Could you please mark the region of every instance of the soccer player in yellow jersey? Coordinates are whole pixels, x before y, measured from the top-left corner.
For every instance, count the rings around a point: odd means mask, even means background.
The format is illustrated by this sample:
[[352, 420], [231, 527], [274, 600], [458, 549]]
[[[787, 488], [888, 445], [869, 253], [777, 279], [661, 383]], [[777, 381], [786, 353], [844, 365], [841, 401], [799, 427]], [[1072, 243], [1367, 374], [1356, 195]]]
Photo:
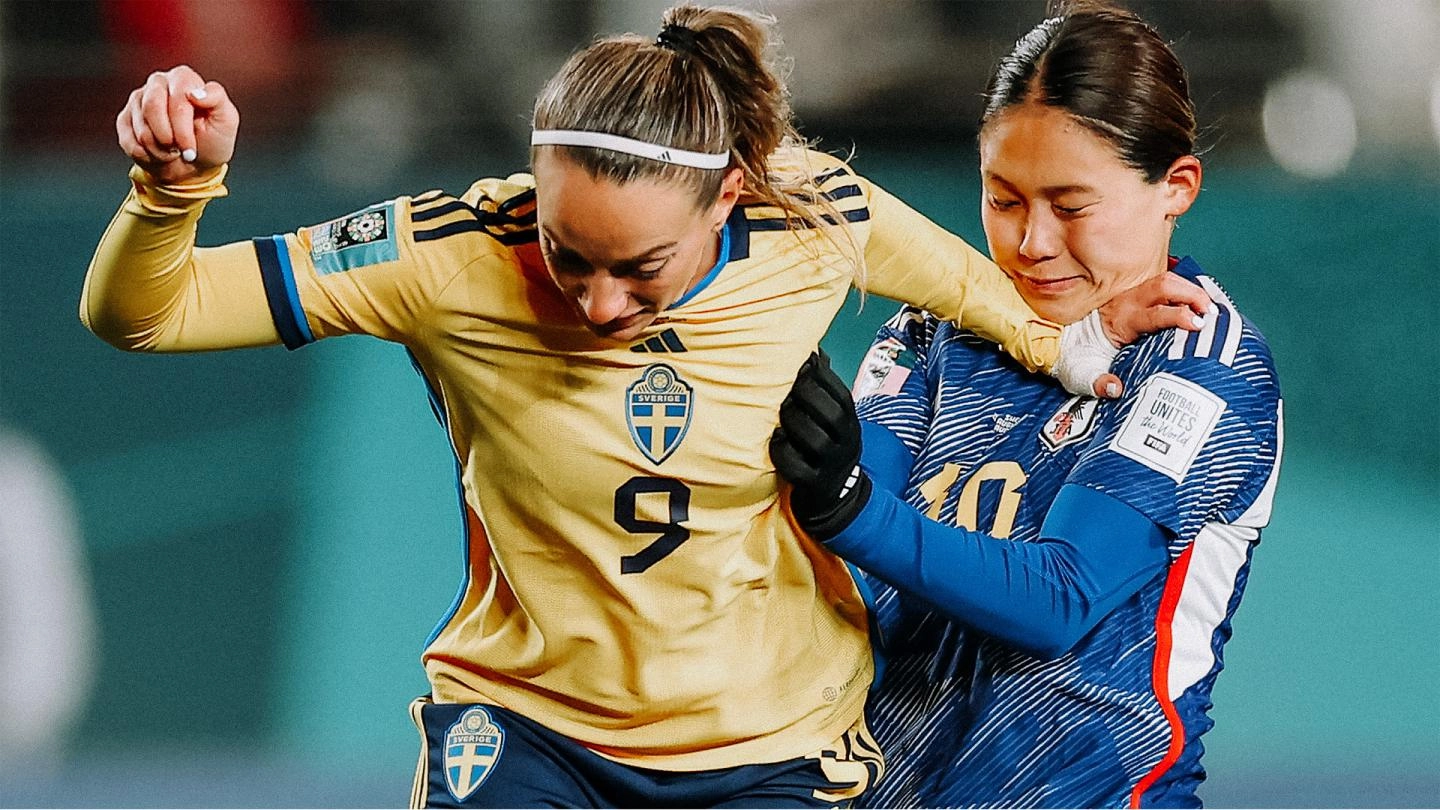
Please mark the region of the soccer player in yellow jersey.
[[[405, 345], [421, 370], [460, 464], [468, 563], [461, 592], [422, 655], [433, 691], [411, 706], [423, 743], [413, 802], [438, 806], [826, 806], [849, 801], [878, 777], [884, 765], [861, 717], [872, 674], [865, 605], [846, 566], [798, 532], [783, 505], [766, 446], [798, 367], [815, 348], [853, 283], [956, 320], [1000, 343], [1027, 367], [1060, 373], [1087, 387], [1110, 347], [1095, 315], [1086, 328], [1061, 328], [1033, 314], [989, 260], [833, 159], [804, 149], [791, 125], [784, 87], [764, 59], [768, 20], [741, 12], [683, 6], [670, 10], [657, 41], [630, 36], [602, 40], [572, 57], [541, 93], [535, 110], [531, 175], [479, 181], [458, 199], [436, 192], [396, 199], [293, 233], [211, 248], [195, 247], [196, 225], [208, 200], [222, 196], [239, 117], [222, 87], [183, 67], [152, 75], [116, 119], [121, 146], [135, 161], [132, 192], [101, 240], [81, 297], [81, 318], [98, 336], [131, 351], [190, 351], [279, 343], [295, 348], [323, 337], [361, 332]], [[1118, 337], [1187, 322], [1207, 304], [1201, 292], [1154, 285], [1109, 306], [1107, 325]]]

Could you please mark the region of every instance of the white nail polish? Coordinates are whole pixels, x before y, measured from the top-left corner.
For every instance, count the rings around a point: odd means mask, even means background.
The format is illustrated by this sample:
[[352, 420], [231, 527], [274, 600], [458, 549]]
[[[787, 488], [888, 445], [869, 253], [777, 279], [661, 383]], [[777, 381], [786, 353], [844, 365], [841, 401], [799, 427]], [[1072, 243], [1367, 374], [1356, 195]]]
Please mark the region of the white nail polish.
[[206, 90], [202, 87], [200, 87], [192, 90], [190, 94], [193, 99], [198, 100], [203, 100], [207, 98], [208, 94]]
[[1113, 398], [1118, 396], [1119, 392], [1119, 386], [1115, 383], [1111, 382], [1106, 384], [1105, 389], [1106, 396]]
[[182, 159], [186, 162], [192, 162], [197, 158], [197, 153], [195, 149], [185, 149], [181, 154]]
[[1205, 319], [1201, 316], [1195, 315], [1197, 316], [1192, 316], [1192, 323], [1195, 328], [1199, 329], [1204, 327], [1205, 323]]

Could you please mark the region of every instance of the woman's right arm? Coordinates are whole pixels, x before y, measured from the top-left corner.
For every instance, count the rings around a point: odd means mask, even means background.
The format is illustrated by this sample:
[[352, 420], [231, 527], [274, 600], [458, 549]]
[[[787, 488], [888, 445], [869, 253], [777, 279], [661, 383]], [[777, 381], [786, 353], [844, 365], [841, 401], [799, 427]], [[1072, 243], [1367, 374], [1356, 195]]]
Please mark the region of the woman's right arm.
[[482, 216], [471, 204], [434, 192], [421, 200], [399, 197], [316, 226], [213, 248], [195, 247], [197, 224], [208, 201], [227, 193], [223, 184], [240, 117], [219, 84], [205, 83], [188, 67], [151, 75], [145, 86], [135, 91], [116, 121], [120, 144], [136, 163], [131, 172], [133, 190], [104, 234], [88, 272], [80, 304], [80, 318], [96, 335], [125, 350], [164, 352], [194, 351], [277, 344], [295, 348], [326, 336], [359, 333], [413, 345], [433, 317], [437, 299], [448, 283], [478, 261], [514, 262], [502, 245], [463, 226], [461, 236], [436, 240], [435, 232]]
[[190, 351], [274, 344], [281, 340], [271, 318], [254, 250], [247, 242], [208, 249], [195, 248], [196, 226], [207, 202], [226, 193], [223, 181], [238, 133], [239, 113], [220, 84], [205, 81], [191, 69], [183, 66], [149, 76], [144, 86], [134, 90], [116, 120], [118, 143], [135, 164], [131, 172], [132, 190], [103, 235], [86, 276], [78, 313], [83, 323], [98, 336], [121, 349], [140, 351]]
[[131, 173], [134, 187], [103, 235], [87, 273], [80, 301], [80, 318], [87, 328], [110, 344], [129, 351], [164, 352], [196, 351], [277, 344], [280, 340], [268, 306], [255, 251], [248, 242], [213, 248], [195, 248], [196, 228], [207, 199], [225, 194], [222, 168], [188, 185], [156, 186], [154, 179], [137, 166]]

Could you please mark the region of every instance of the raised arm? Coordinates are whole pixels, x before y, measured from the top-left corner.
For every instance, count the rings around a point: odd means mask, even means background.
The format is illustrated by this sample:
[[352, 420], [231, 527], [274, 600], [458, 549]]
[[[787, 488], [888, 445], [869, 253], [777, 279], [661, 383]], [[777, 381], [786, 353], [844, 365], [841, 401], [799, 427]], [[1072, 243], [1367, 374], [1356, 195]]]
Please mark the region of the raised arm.
[[121, 149], [158, 184], [184, 186], [228, 163], [233, 155], [240, 121], [239, 113], [223, 87], [218, 82], [206, 82], [189, 66], [179, 66], [168, 71], [152, 73], [143, 86], [134, 90], [115, 121]]
[[131, 192], [103, 235], [89, 269], [82, 292], [79, 313], [82, 322], [98, 336], [119, 348], [138, 351], [192, 351], [278, 343], [253, 249], [247, 242], [209, 249], [195, 248], [196, 227], [207, 201], [226, 194], [223, 180], [236, 143], [240, 115], [221, 84], [205, 81], [193, 69], [183, 66], [150, 75], [145, 84], [133, 92], [115, 120], [119, 145], [134, 162]]

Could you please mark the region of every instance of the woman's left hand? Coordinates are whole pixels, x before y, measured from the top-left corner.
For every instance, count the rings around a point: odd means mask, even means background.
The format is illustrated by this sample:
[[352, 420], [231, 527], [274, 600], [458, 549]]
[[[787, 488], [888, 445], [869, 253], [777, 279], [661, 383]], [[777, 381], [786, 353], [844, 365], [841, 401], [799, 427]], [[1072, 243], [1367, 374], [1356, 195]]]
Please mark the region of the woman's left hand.
[[1216, 305], [1201, 287], [1173, 273], [1165, 273], [1137, 286], [1116, 295], [1099, 308], [1100, 319], [1107, 338], [1118, 348], [1132, 343], [1141, 335], [1176, 327], [1196, 332], [1204, 326], [1204, 316], [1217, 311]]
[[1123, 392], [1123, 385], [1119, 377], [1108, 370], [1117, 349], [1134, 341], [1141, 335], [1171, 328], [1196, 331], [1204, 327], [1206, 315], [1218, 310], [1202, 287], [1172, 273], [1165, 273], [1115, 296], [1081, 321], [1066, 326], [1062, 336], [1062, 353], [1054, 372], [1068, 390], [1079, 393], [1088, 389], [1099, 398], [1118, 398]]

